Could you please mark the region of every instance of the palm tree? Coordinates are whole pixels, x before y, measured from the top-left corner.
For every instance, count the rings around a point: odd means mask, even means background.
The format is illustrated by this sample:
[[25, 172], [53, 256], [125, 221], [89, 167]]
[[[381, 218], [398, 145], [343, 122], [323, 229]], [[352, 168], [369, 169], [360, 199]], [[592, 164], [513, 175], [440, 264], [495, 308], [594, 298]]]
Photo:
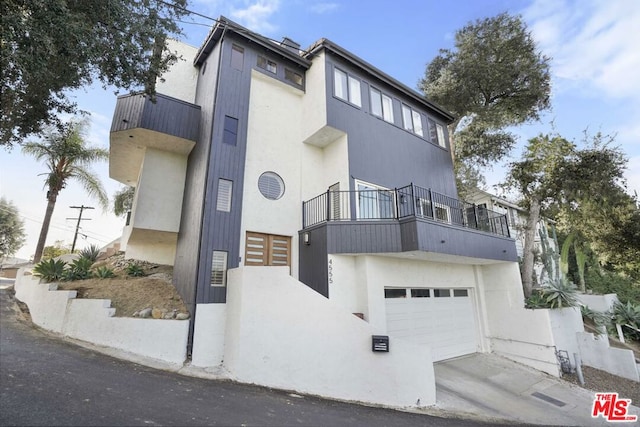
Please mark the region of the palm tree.
[[47, 191], [47, 207], [34, 257], [34, 263], [39, 262], [42, 256], [52, 216], [58, 195], [71, 179], [78, 181], [84, 188], [89, 196], [95, 197], [105, 209], [108, 203], [107, 195], [99, 179], [88, 167], [94, 161], [108, 160], [108, 151], [100, 148], [86, 146], [86, 135], [89, 123], [85, 120], [70, 121], [59, 130], [52, 128], [45, 131], [42, 142], [29, 142], [23, 145], [23, 152], [43, 162], [49, 170], [41, 175], [46, 175], [45, 184]]

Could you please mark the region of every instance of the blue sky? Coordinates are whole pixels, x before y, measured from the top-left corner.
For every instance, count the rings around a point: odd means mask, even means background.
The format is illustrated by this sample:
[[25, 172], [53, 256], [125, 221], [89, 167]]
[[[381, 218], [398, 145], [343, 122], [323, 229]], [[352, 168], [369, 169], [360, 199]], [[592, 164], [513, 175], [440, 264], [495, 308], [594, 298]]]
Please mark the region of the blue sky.
[[[520, 138], [520, 144], [511, 154], [517, 158], [525, 141], [541, 132], [550, 132], [552, 120], [557, 131], [566, 138], [580, 141], [584, 130], [616, 135], [616, 142], [629, 157], [627, 176], [630, 190], [640, 191], [640, 51], [636, 43], [640, 36], [640, 0], [455, 0], [448, 2], [429, 0], [340, 0], [321, 2], [305, 0], [190, 0], [190, 9], [211, 17], [225, 16], [276, 41], [286, 36], [306, 47], [322, 37], [332, 40], [410, 87], [415, 88], [427, 64], [441, 48], [452, 48], [454, 32], [470, 21], [492, 16], [505, 11], [522, 15], [542, 52], [552, 58], [552, 110], [543, 116], [541, 122], [512, 129]], [[16, 255], [27, 259], [34, 252], [46, 204], [42, 173], [45, 168], [15, 148], [10, 153], [0, 148], [0, 195], [14, 202], [25, 220], [27, 243]], [[68, 206], [84, 204], [98, 208], [83, 214], [91, 221], [83, 221], [77, 247], [81, 248], [91, 243], [104, 244], [118, 237], [124, 224], [123, 220], [99, 209], [95, 201], [87, 198], [77, 184], [71, 183], [58, 198], [47, 245], [61, 239], [66, 245], [72, 242], [75, 226], [77, 211]], [[73, 93], [80, 107], [91, 112], [91, 144], [108, 148], [109, 129], [116, 99], [113, 88], [105, 90], [97, 86]], [[183, 41], [200, 47], [212, 22], [198, 16], [185, 19]], [[107, 163], [93, 167], [101, 177], [110, 196], [122, 186], [109, 178]], [[505, 170], [499, 165], [486, 172], [489, 185], [499, 183]]]

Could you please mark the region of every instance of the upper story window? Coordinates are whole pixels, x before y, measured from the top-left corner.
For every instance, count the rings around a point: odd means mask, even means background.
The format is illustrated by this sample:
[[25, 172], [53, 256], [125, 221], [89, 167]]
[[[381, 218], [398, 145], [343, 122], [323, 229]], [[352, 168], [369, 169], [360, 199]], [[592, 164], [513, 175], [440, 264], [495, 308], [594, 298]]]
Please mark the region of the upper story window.
[[444, 127], [440, 124], [431, 119], [428, 119], [429, 129], [429, 137], [432, 142], [437, 143], [440, 147], [446, 148], [445, 136], [444, 131]]
[[341, 99], [349, 102], [361, 108], [361, 97], [360, 80], [359, 80], [336, 68], [334, 70], [334, 95]]
[[285, 68], [285, 79], [293, 83], [298, 86], [302, 86], [303, 84], [303, 77], [301, 74], [287, 68]]
[[223, 142], [230, 145], [236, 145], [237, 143], [238, 123], [238, 119], [229, 116], [225, 116], [224, 122], [223, 137]]
[[261, 55], [259, 55], [257, 61], [257, 66], [261, 68], [266, 70], [274, 74], [278, 73], [277, 72], [277, 64], [273, 61], [272, 61]]
[[233, 44], [231, 54], [231, 65], [234, 69], [241, 70], [243, 69], [244, 61], [244, 48]]
[[403, 123], [404, 129], [414, 133], [420, 136], [423, 136], [422, 118], [419, 112], [404, 104], [403, 103], [402, 108]]
[[357, 219], [390, 219], [395, 217], [395, 191], [372, 184], [356, 180], [357, 195], [358, 199], [356, 207]]
[[386, 121], [392, 123], [394, 122], [393, 109], [393, 103], [391, 98], [375, 88], [371, 87], [370, 89], [371, 107], [371, 111], [373, 115], [383, 118]]

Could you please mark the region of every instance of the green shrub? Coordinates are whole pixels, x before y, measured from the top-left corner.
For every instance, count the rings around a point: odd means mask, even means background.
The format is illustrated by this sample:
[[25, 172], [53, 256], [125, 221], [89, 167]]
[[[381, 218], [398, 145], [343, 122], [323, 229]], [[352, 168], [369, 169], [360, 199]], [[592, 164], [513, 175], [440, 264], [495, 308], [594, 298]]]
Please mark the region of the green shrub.
[[95, 277], [97, 277], [103, 279], [115, 277], [113, 270], [105, 266], [101, 266], [96, 269], [94, 273]]
[[129, 276], [136, 277], [140, 277], [145, 276], [145, 274], [142, 268], [136, 263], [130, 263], [126, 268], [127, 275]]
[[617, 294], [619, 301], [624, 304], [630, 302], [634, 305], [640, 305], [640, 283], [635, 282], [632, 278], [626, 277], [617, 273], [604, 270], [598, 270], [592, 269], [587, 271], [586, 280], [587, 288], [598, 294], [608, 294], [613, 293]]
[[89, 259], [93, 262], [95, 262], [100, 253], [100, 248], [99, 246], [95, 244], [91, 244], [90, 246], [85, 248], [80, 251], [79, 252], [80, 257], [83, 258]]
[[597, 311], [592, 309], [585, 305], [581, 305], [581, 313], [583, 317], [589, 319], [597, 326], [609, 326], [612, 320], [610, 314]]
[[565, 278], [551, 281], [550, 284], [544, 287], [534, 289], [530, 297], [525, 300], [525, 307], [530, 309], [543, 308], [556, 308], [573, 307], [578, 305], [577, 296], [577, 290], [575, 286]]
[[634, 340], [640, 340], [640, 332], [637, 330], [640, 329], [640, 305], [634, 305], [629, 302], [625, 304], [621, 303], [616, 303], [613, 307], [612, 313], [614, 322], [622, 326], [627, 325], [631, 327], [623, 327], [623, 331], [625, 335]]
[[39, 262], [34, 268], [33, 271], [34, 275], [41, 277], [42, 280], [47, 283], [56, 281], [62, 279], [65, 270], [66, 262], [59, 260], [50, 259]]
[[82, 280], [87, 279], [92, 277], [92, 274], [90, 270], [93, 263], [94, 262], [90, 259], [82, 257], [73, 261], [66, 269], [63, 274], [63, 279], [69, 281], [78, 280]]

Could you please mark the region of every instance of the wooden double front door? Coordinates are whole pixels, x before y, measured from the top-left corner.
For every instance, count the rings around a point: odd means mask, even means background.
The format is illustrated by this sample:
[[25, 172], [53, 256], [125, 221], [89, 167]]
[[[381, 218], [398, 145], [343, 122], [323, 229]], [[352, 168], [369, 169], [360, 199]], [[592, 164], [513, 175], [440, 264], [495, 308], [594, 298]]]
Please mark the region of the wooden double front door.
[[252, 232], [247, 232], [245, 244], [245, 265], [250, 266], [287, 266], [291, 267], [291, 237], [286, 236], [274, 235]]

